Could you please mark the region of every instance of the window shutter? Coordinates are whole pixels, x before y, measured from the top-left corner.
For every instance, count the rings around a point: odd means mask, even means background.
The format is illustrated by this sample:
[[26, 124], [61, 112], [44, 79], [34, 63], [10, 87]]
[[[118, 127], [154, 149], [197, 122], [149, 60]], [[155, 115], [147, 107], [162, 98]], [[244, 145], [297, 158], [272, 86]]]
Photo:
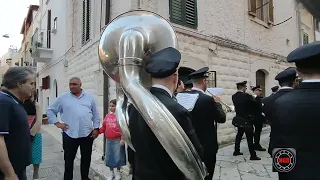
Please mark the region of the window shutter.
[[86, 43], [85, 42], [86, 33], [85, 35], [86, 30], [85, 32], [86, 24], [86, 0], [83, 0], [82, 7], [83, 7], [82, 11], [83, 10], [82, 14], [83, 12], [82, 16], [83, 14], [82, 27], [82, 44]]
[[256, 0], [249, 0], [249, 14], [255, 16], [256, 16]]
[[87, 0], [86, 3], [86, 39], [84, 40], [89, 41], [90, 39], [90, 19], [91, 15], [90, 17], [91, 13], [90, 0]]
[[269, 0], [269, 23], [273, 23], [274, 21], [274, 12], [273, 8], [274, 8], [273, 4], [273, 0]]
[[190, 26], [191, 27], [197, 27], [197, 9], [196, 0], [186, 0], [185, 8], [185, 12], [186, 24]]
[[171, 0], [169, 1], [170, 15], [170, 21], [174, 23], [178, 24], [192, 28], [197, 28], [198, 23], [197, 20], [197, 1], [195, 0]]
[[106, 0], [105, 15], [105, 25], [107, 25], [110, 21], [110, 0]]
[[178, 24], [182, 24], [183, 22], [183, 2], [181, 2], [185, 0], [170, 0], [170, 15], [171, 21]]

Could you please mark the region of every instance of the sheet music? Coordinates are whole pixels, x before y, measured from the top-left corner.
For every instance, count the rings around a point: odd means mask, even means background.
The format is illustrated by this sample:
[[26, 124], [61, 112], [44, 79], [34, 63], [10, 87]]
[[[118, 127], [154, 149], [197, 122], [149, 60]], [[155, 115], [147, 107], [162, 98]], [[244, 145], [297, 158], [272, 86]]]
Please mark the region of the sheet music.
[[[206, 94], [210, 96], [214, 95], [215, 96], [216, 96], [223, 93], [224, 91], [224, 89], [222, 88], [207, 88]], [[207, 92], [208, 91], [210, 92]]]
[[180, 104], [189, 111], [192, 111], [199, 97], [199, 94], [195, 94], [183, 93], [178, 93], [176, 96], [177, 102]]

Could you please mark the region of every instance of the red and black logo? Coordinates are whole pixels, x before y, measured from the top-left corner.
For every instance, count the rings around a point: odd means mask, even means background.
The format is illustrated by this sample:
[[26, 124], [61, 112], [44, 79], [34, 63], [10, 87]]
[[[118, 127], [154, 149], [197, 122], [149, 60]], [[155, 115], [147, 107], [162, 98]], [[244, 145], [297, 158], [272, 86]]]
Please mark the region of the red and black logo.
[[289, 172], [295, 167], [296, 161], [296, 150], [292, 148], [276, 148], [274, 149], [273, 150], [273, 166], [277, 172]]

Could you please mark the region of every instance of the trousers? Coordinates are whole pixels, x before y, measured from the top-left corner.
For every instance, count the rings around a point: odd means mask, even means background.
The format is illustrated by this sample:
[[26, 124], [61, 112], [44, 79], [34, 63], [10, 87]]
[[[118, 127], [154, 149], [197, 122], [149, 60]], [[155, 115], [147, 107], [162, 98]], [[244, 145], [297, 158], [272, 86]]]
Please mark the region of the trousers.
[[246, 137], [250, 154], [252, 156], [256, 156], [256, 153], [254, 149], [253, 142], [253, 125], [246, 127], [238, 127], [238, 130], [235, 141], [235, 152], [240, 152], [240, 143], [242, 139], [244, 132], [246, 135]]
[[213, 161], [207, 162], [205, 160], [204, 164], [205, 163], [207, 170], [208, 174], [209, 175], [205, 177], [205, 180], [212, 180], [214, 173], [216, 161], [216, 156], [213, 157], [215, 158], [211, 160]]
[[254, 145], [260, 145], [260, 138], [263, 126], [263, 123], [261, 122], [256, 122], [252, 125], [254, 125]]
[[63, 141], [64, 157], [65, 165], [64, 180], [72, 180], [73, 178], [74, 161], [77, 151], [80, 145], [81, 160], [80, 161], [81, 179], [84, 180], [89, 180], [89, 167], [90, 169], [92, 151], [93, 139], [90, 134], [89, 136], [81, 138], [73, 138], [69, 137], [66, 133], [63, 133]]

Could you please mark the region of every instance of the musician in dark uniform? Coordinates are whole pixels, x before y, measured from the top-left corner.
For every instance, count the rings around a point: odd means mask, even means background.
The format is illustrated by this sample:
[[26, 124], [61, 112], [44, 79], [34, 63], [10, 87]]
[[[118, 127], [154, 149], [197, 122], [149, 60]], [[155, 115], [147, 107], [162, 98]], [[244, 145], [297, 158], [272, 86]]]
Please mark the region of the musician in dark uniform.
[[196, 102], [191, 112], [192, 118], [192, 123], [195, 129], [197, 135], [204, 149], [204, 162], [207, 168], [209, 175], [204, 180], [212, 180], [216, 161], [216, 154], [218, 150], [217, 131], [216, 133], [215, 122], [222, 123], [226, 123], [226, 115], [223, 110], [218, 97], [213, 97], [205, 94], [207, 87], [206, 78], [209, 78], [208, 74], [209, 67], [204, 67], [194, 72], [189, 75], [193, 82], [193, 87], [189, 93], [194, 94], [199, 94], [199, 97]]
[[274, 139], [274, 148], [294, 148], [296, 151], [296, 163], [293, 169], [289, 172], [279, 173], [279, 180], [309, 180], [320, 179], [320, 164], [320, 147], [319, 149], [320, 135], [319, 131], [320, 123], [320, 110], [319, 112], [320, 103], [320, 42], [319, 41], [299, 47], [288, 55], [287, 61], [296, 65], [298, 76], [302, 78], [301, 84], [291, 92], [279, 97], [274, 104], [273, 129]]
[[192, 80], [189, 80], [184, 83], [185, 89], [185, 91], [190, 91], [192, 88], [193, 87]]
[[265, 118], [263, 114], [262, 105], [262, 93], [263, 91], [260, 85], [256, 85], [258, 86], [253, 87], [252, 90], [255, 95], [255, 103], [253, 111], [254, 121], [253, 120], [254, 130], [254, 149], [258, 151], [266, 151], [266, 149], [261, 146], [260, 143], [260, 138], [263, 126], [263, 125], [265, 122]]
[[[133, 145], [136, 151], [135, 154], [135, 170], [134, 175], [136, 180], [183, 180], [185, 179], [184, 175], [175, 164], [170, 157], [151, 130], [139, 112], [132, 105], [129, 115], [129, 128], [131, 135]], [[173, 94], [178, 82], [178, 73], [177, 69], [180, 62], [181, 56], [180, 52], [173, 48], [167, 48], [157, 52], [151, 56], [146, 65], [146, 70], [152, 77], [152, 85], [150, 91], [155, 97], [161, 101], [172, 114], [190, 139], [200, 156], [202, 157], [203, 151], [191, 122], [191, 117], [188, 111], [173, 99]]]
[[275, 78], [279, 83], [281, 87], [278, 92], [267, 97], [263, 99], [263, 111], [265, 115], [267, 120], [271, 127], [270, 138], [269, 146], [268, 151], [269, 154], [272, 155], [272, 140], [273, 136], [272, 129], [272, 116], [274, 113], [273, 111], [274, 105], [275, 100], [287, 93], [292, 92], [294, 88], [296, 88], [297, 85], [296, 80], [297, 75], [296, 77], [297, 71], [296, 73], [296, 68], [292, 67], [289, 67], [283, 71], [278, 74]]
[[238, 91], [233, 95], [232, 96], [232, 100], [235, 107], [236, 115], [233, 119], [233, 120], [232, 124], [237, 127], [238, 130], [235, 141], [235, 150], [233, 154], [235, 156], [244, 154], [240, 152], [240, 143], [244, 133], [246, 134], [246, 137], [250, 154], [250, 160], [261, 160], [261, 158], [257, 157], [253, 144], [253, 131], [254, 133], [253, 124], [254, 119], [253, 116], [253, 110], [255, 105], [255, 101], [252, 95], [246, 93], [247, 87], [247, 81], [243, 81], [236, 84], [237, 85], [237, 89]]
[[277, 92], [279, 90], [279, 86], [275, 86], [271, 88], [271, 90], [273, 94]]
[[179, 79], [178, 82], [175, 92], [175, 94], [180, 92], [184, 91], [185, 87], [185, 86], [182, 80]]

